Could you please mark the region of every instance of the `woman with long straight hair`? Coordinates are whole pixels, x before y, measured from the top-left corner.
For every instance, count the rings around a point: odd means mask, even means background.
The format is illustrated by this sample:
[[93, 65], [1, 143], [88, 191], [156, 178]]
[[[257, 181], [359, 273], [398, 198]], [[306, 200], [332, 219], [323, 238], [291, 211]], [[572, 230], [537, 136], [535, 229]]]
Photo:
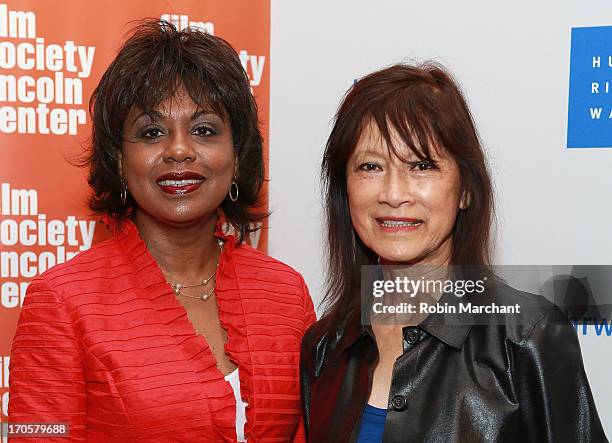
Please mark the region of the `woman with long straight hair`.
[[[606, 441], [584, 371], [576, 332], [558, 308], [544, 298], [516, 291], [490, 275], [490, 236], [493, 213], [492, 187], [483, 152], [470, 112], [455, 80], [437, 64], [414, 66], [399, 64], [368, 75], [354, 84], [339, 107], [321, 166], [325, 187], [329, 268], [325, 315], [306, 333], [302, 345], [301, 370], [302, 396], [308, 442], [457, 442], [512, 441], [549, 442]], [[457, 303], [467, 289], [465, 276], [483, 275], [483, 292], [468, 299], [483, 307], [520, 305], [522, 311], [488, 316], [451, 316], [433, 311]], [[448, 283], [452, 289], [423, 291], [408, 306], [406, 315], [397, 315], [400, 310], [383, 309], [381, 301], [397, 300], [401, 282], [408, 278]], [[391, 297], [381, 296], [390, 286]]]

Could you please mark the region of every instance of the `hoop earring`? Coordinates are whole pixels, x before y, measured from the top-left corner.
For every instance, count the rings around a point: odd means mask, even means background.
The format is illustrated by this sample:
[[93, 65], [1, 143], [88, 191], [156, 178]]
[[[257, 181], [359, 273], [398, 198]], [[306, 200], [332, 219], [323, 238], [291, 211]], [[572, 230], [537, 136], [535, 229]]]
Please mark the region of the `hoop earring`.
[[123, 180], [123, 178], [121, 178], [121, 183], [123, 187], [123, 188], [120, 193], [120, 198], [123, 206], [124, 205], [125, 206], [127, 200], [127, 196], [128, 190], [127, 186]]
[[232, 181], [229, 192], [229, 197], [232, 202], [236, 202], [238, 200], [239, 194], [239, 189], [237, 183], [234, 181]]

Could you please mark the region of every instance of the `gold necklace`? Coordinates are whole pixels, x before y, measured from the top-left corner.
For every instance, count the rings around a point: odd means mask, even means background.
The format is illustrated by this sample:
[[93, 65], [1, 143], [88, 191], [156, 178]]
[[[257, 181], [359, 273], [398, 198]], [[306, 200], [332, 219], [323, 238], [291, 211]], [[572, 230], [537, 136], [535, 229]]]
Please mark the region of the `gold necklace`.
[[[180, 296], [198, 299], [205, 301], [209, 299], [213, 293], [215, 288], [215, 284], [209, 292], [205, 292], [198, 296], [195, 296], [181, 293], [182, 289], [195, 288], [195, 287], [206, 286], [211, 280], [215, 279], [216, 274], [221, 254], [220, 252], [219, 259], [216, 264], [215, 271], [207, 278], [203, 279], [200, 283], [192, 285], [184, 285], [179, 282], [174, 283], [170, 283], [171, 288], [176, 296]], [[222, 250], [224, 245], [223, 241], [221, 239], [217, 239], [217, 244], [220, 250]]]

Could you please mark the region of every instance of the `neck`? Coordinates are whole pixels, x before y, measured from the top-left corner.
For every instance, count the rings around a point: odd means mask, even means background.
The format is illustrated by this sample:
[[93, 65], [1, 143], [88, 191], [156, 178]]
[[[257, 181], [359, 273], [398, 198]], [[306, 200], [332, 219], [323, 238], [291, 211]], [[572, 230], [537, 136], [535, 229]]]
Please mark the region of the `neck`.
[[435, 265], [433, 264], [414, 264], [410, 265], [401, 263], [385, 262], [381, 261], [381, 265], [383, 265], [383, 274], [386, 279], [393, 279], [397, 277], [420, 278], [422, 277], [426, 279], [444, 279], [448, 277], [448, 261], [444, 263]]
[[161, 222], [150, 217], [142, 211], [137, 211], [134, 222], [149, 251], [156, 261], [168, 281], [173, 283], [178, 282], [184, 285], [197, 283], [214, 271], [219, 258], [220, 250], [214, 235], [216, 226], [217, 217], [216, 213], [205, 219], [188, 225], [172, 225]]
[[398, 326], [412, 326], [420, 324], [429, 314], [420, 310], [423, 305], [431, 306], [435, 305], [443, 294], [444, 281], [450, 277], [449, 266], [450, 259], [426, 261], [411, 264], [381, 261], [384, 280], [394, 282], [397, 289], [386, 295], [383, 302], [388, 305], [399, 305], [407, 303], [413, 306], [415, 311], [408, 313], [393, 314], [384, 316], [378, 320], [384, 323], [393, 325], [397, 327], [386, 329], [395, 330]]

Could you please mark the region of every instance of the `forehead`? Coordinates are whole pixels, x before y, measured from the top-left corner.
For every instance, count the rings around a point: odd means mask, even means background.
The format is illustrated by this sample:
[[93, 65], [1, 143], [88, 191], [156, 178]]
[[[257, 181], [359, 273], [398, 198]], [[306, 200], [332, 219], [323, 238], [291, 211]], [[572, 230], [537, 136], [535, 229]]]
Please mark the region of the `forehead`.
[[167, 113], [176, 112], [177, 110], [188, 109], [208, 109], [209, 107], [206, 102], [200, 104], [195, 102], [188, 91], [182, 85], [177, 87], [173, 93], [165, 98], [155, 105], [154, 105], [152, 109], [160, 112]]
[[154, 110], [165, 116], [170, 116], [186, 114], [191, 114], [202, 108], [200, 105], [196, 104], [187, 92], [183, 88], [179, 88], [174, 95], [168, 97], [156, 106]]
[[126, 119], [126, 124], [140, 116], [144, 116], [155, 119], [162, 118], [177, 119], [190, 118], [197, 114], [213, 114], [218, 116], [225, 121], [226, 115], [220, 115], [206, 103], [202, 105], [196, 103], [191, 97], [184, 87], [178, 87], [174, 94], [164, 99], [158, 104], [149, 109], [144, 109], [136, 104], [131, 107]]

